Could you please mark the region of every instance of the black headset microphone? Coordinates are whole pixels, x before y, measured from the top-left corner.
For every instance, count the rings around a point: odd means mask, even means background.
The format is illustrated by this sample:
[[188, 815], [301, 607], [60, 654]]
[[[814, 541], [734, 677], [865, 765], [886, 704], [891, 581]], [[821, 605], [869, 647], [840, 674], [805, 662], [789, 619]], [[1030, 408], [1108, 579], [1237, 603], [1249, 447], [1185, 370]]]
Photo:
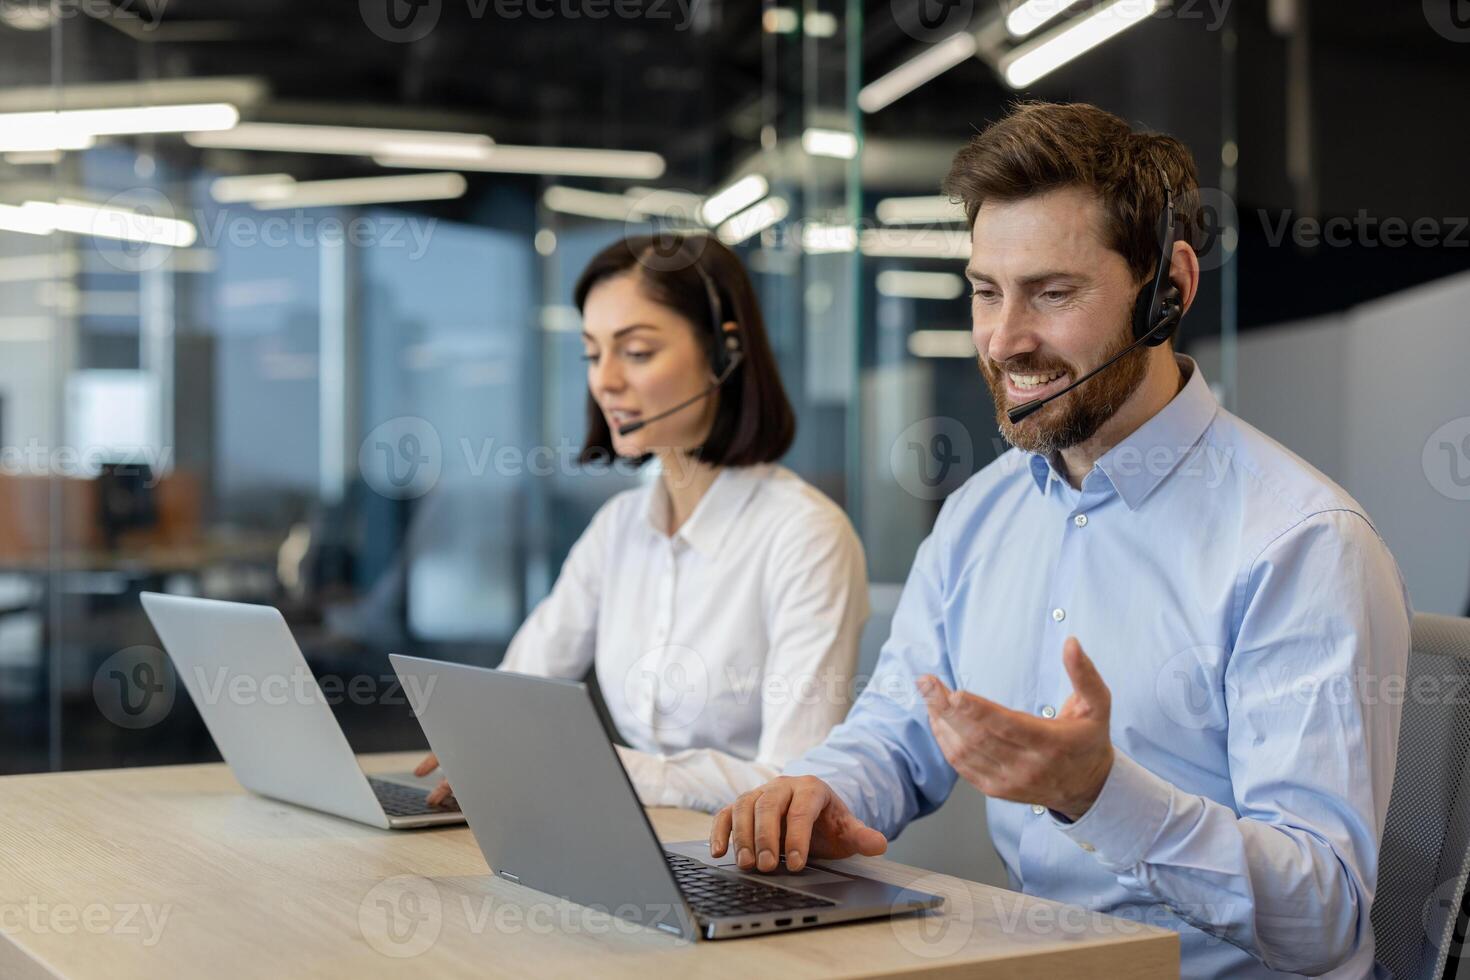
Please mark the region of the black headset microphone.
[[1167, 176], [1163, 174], [1166, 202], [1158, 221], [1159, 261], [1153, 283], [1142, 288], [1135, 303], [1132, 322], [1134, 341], [1102, 364], [1062, 389], [1046, 397], [1026, 402], [1007, 411], [1009, 422], [1014, 426], [1052, 401], [1068, 393], [1115, 363], [1141, 345], [1152, 347], [1161, 345], [1174, 335], [1182, 315], [1182, 299], [1179, 289], [1168, 278], [1175, 238], [1175, 216], [1172, 192]]
[[697, 258], [691, 264], [701, 278], [708, 298], [713, 335], [711, 339], [710, 364], [715, 380], [706, 389], [666, 410], [649, 417], [618, 427], [618, 434], [624, 438], [653, 423], [660, 421], [714, 394], [730, 377], [743, 360], [738, 323], [736, 331], [727, 333], [723, 330], [724, 317], [718, 291], [711, 277], [700, 265]]

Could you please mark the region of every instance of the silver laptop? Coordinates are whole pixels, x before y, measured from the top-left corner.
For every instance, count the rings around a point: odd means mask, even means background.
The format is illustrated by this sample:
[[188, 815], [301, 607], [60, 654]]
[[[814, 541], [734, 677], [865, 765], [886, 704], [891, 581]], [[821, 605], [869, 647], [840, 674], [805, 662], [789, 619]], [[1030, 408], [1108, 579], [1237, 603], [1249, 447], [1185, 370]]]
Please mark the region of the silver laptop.
[[384, 829], [407, 829], [464, 822], [457, 804], [430, 806], [425, 797], [441, 776], [420, 779], [409, 773], [365, 775], [279, 610], [269, 606], [191, 598], [143, 592], [141, 603], [223, 757], [241, 784], [258, 794]]
[[513, 882], [687, 938], [725, 939], [941, 907], [943, 898], [817, 864], [796, 873], [755, 874], [738, 871], [733, 858], [711, 859], [707, 841], [659, 843], [584, 685], [393, 654], [389, 656], [432, 747], [441, 762], [488, 864], [498, 875]]

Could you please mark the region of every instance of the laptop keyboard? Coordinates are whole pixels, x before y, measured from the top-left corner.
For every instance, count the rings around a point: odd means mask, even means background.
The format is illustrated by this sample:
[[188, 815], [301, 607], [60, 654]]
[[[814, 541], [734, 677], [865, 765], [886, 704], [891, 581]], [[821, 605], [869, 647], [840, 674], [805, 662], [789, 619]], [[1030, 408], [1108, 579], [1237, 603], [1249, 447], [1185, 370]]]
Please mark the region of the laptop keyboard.
[[367, 777], [385, 813], [389, 816], [411, 816], [460, 812], [460, 807], [452, 796], [444, 803], [430, 806], [426, 801], [427, 791], [420, 789], [372, 777]]
[[745, 878], [722, 873], [699, 861], [666, 850], [665, 855], [682, 892], [697, 916], [710, 918], [799, 909], [835, 906], [835, 902]]

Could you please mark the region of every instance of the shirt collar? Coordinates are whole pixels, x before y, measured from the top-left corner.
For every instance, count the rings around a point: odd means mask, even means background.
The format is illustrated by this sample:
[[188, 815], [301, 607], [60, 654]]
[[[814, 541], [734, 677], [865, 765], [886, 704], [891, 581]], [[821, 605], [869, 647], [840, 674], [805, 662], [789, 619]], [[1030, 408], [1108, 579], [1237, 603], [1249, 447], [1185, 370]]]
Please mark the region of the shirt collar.
[[[742, 467], [722, 467], [690, 516], [672, 537], [682, 540], [695, 550], [707, 556], [713, 556], [719, 551], [747, 502], [771, 469], [769, 463]], [[648, 524], [659, 537], [667, 537], [670, 504], [663, 480], [659, 475], [650, 489], [647, 513]]]
[[[1217, 412], [1218, 402], [1194, 359], [1176, 354], [1176, 362], [1187, 377], [1185, 385], [1166, 406], [1096, 461], [1083, 483], [1084, 492], [1099, 471], [1132, 511], [1190, 454]], [[1044, 456], [1032, 453], [1029, 460], [1032, 475], [1040, 491], [1047, 495], [1054, 480], [1067, 485], [1053, 461]]]

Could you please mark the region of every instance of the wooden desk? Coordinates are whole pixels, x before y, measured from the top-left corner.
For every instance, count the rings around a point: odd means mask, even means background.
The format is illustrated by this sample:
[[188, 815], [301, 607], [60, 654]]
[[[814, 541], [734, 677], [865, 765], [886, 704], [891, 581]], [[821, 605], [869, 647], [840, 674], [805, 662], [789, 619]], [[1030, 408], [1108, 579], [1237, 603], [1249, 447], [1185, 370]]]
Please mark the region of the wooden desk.
[[[387, 833], [246, 794], [222, 764], [4, 777], [0, 782], [0, 978], [315, 977], [562, 975], [584, 977], [736, 976], [766, 980], [818, 976], [886, 976], [927, 973], [937, 976], [1162, 978], [1179, 976], [1178, 938], [1171, 932], [880, 860], [856, 859], [866, 873], [947, 896], [944, 913], [726, 941], [690, 943], [524, 889], [491, 875], [467, 828]], [[710, 817], [689, 810], [653, 809], [653, 824], [666, 841], [705, 837]], [[417, 754], [366, 756], [367, 769], [408, 769]]]

